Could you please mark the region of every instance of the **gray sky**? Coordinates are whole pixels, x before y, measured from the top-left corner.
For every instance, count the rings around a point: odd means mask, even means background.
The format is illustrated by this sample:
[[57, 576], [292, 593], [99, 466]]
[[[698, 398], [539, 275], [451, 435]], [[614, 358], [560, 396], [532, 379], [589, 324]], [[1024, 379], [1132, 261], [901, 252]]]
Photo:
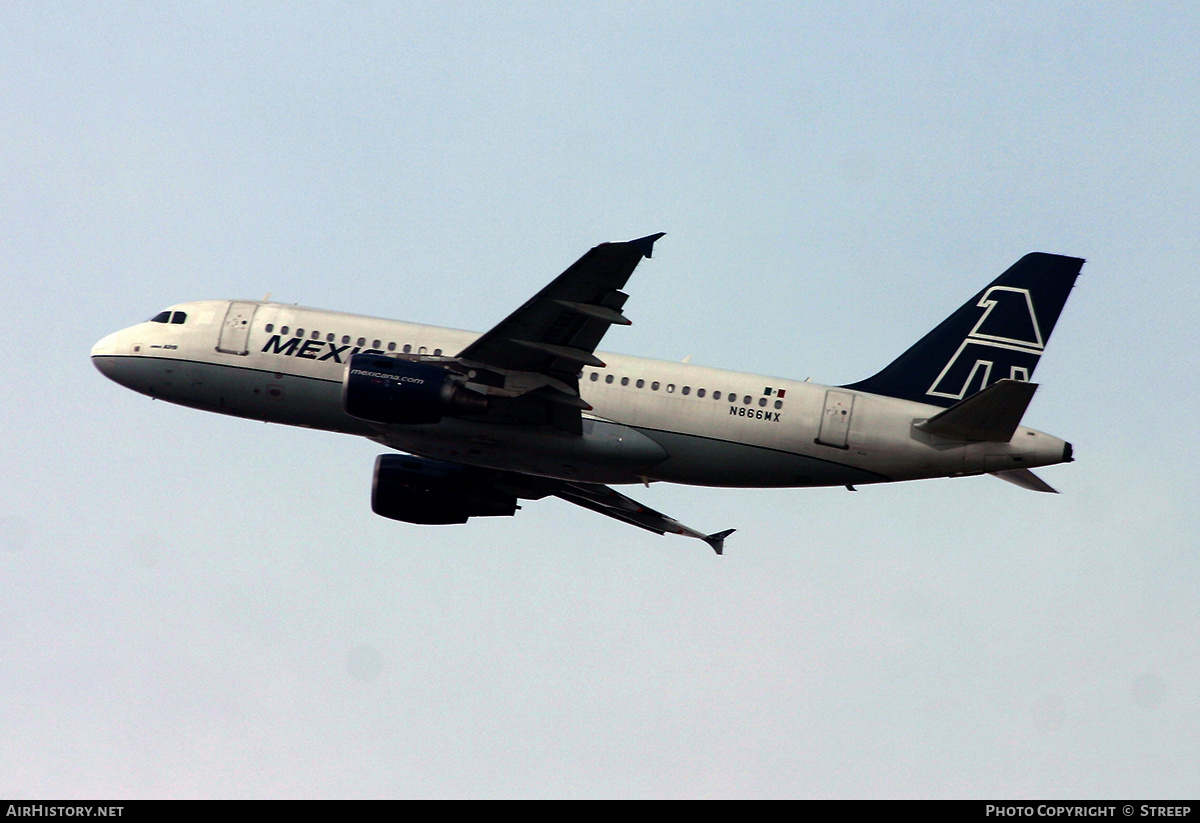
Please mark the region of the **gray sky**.
[[[1200, 793], [1200, 578], [1195, 317], [1200, 205], [1200, 13], [1187, 3], [835, 4], [605, 3], [0, 4], [0, 255], [8, 333], [0, 501], [0, 797], [416, 796], [1195, 797]], [[207, 298], [260, 298], [486, 330], [594, 244], [668, 231], [629, 285], [632, 327], [610, 331], [605, 349], [823, 382], [852, 382], [876, 371], [1022, 254], [1040, 249], [1089, 259], [1037, 375], [1042, 387], [1025, 422], [1074, 442], [1078, 462], [1041, 473], [1062, 495], [1036, 495], [988, 478], [837, 490], [726, 490], [657, 486], [636, 495], [699, 529], [739, 528], [720, 559], [699, 542], [651, 535], [555, 500], [528, 504], [519, 516], [440, 528], [386, 522], [368, 509], [374, 444], [337, 435], [256, 424], [153, 402], [106, 381], [87, 361], [94, 341], [176, 302]]]

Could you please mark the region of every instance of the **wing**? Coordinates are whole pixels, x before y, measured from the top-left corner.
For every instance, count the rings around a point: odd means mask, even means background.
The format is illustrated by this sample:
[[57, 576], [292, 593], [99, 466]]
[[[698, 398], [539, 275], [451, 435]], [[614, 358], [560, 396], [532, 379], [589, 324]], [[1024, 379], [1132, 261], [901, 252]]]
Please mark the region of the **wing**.
[[719, 555], [723, 554], [723, 542], [735, 529], [730, 529], [709, 535], [697, 531], [606, 486], [565, 482], [551, 493], [560, 498], [616, 519], [659, 534], [674, 533], [703, 540]]
[[553, 404], [547, 422], [576, 433], [580, 430], [580, 411], [591, 409], [579, 396], [578, 375], [584, 365], [603, 366], [594, 351], [611, 324], [630, 325], [620, 310], [628, 297], [621, 290], [642, 258], [650, 258], [654, 242], [664, 234], [659, 233], [631, 241], [601, 244], [588, 252], [531, 299], [459, 353], [456, 360], [466, 368], [486, 370], [497, 377], [491, 383], [509, 397], [523, 397]]
[[372, 508], [378, 515], [406, 522], [429, 524], [462, 523], [477, 516], [512, 516], [519, 508], [517, 500], [539, 500], [551, 495], [658, 534], [675, 533], [703, 540], [719, 555], [723, 553], [723, 542], [733, 529], [708, 535], [690, 528], [603, 485], [576, 483], [509, 471], [473, 467], [407, 454], [385, 454], [377, 457], [372, 492]]

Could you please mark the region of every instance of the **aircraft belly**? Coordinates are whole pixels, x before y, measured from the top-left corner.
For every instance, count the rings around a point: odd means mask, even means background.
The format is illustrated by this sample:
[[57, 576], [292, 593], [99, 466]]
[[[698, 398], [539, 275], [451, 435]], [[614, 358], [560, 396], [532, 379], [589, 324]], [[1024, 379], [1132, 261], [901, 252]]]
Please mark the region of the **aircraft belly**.
[[206, 400], [217, 405], [214, 410], [264, 421], [367, 436], [373, 432], [373, 425], [347, 415], [341, 405], [341, 383], [288, 374], [248, 370], [217, 369], [212, 375], [213, 379], [206, 393]]
[[533, 429], [507, 424], [494, 424], [458, 419], [446, 419], [437, 424], [414, 426], [391, 426], [373, 439], [393, 448], [436, 459], [469, 465], [591, 483], [636, 483], [651, 468], [667, 458], [667, 451], [655, 440], [629, 427], [605, 421], [584, 419], [582, 436], [550, 428]]
[[208, 363], [168, 357], [114, 356], [93, 359], [100, 370], [116, 382], [154, 398], [189, 407], [257, 420], [355, 434], [370, 434], [372, 430], [369, 425], [346, 414], [341, 408], [340, 383], [219, 363]]
[[796, 487], [865, 484], [890, 480], [885, 475], [827, 459], [752, 444], [733, 442], [673, 432], [652, 431], [648, 433], [663, 445], [671, 456], [650, 472], [651, 479], [694, 485], [736, 487]]

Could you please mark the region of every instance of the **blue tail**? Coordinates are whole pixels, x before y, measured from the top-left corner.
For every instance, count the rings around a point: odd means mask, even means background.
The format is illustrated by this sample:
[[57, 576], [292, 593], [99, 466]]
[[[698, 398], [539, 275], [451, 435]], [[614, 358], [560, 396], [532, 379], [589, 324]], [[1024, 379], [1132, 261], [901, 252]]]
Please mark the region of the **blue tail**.
[[879, 373], [845, 388], [948, 407], [1004, 378], [1029, 381], [1085, 260], [1044, 253], [1029, 253]]

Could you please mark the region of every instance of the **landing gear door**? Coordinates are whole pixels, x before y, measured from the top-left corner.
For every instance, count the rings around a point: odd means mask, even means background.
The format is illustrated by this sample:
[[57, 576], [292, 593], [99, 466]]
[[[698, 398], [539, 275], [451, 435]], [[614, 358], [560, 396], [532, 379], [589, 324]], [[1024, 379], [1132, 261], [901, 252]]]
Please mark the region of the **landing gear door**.
[[843, 449], [848, 449], [848, 435], [854, 403], [854, 394], [830, 389], [826, 395], [824, 408], [818, 436], [816, 442], [820, 444]]
[[227, 311], [221, 330], [217, 351], [237, 355], [248, 355], [247, 343], [252, 320], [257, 307], [256, 303], [247, 303], [231, 302]]

